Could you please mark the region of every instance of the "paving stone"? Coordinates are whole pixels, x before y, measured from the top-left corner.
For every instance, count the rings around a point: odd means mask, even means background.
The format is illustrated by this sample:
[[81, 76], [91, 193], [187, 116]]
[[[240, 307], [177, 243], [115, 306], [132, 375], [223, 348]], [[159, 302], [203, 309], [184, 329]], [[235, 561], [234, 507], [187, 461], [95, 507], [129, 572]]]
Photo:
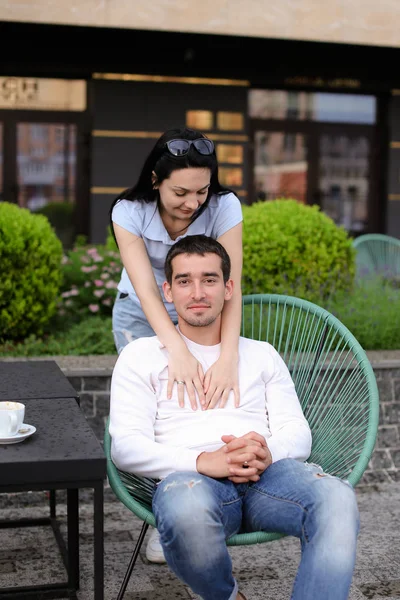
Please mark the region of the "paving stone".
[[[376, 490], [356, 490], [361, 522], [356, 565], [349, 600], [377, 600], [400, 599], [400, 537], [398, 533], [400, 526], [400, 483], [376, 484]], [[289, 600], [300, 558], [300, 545], [298, 540], [287, 537], [267, 544], [229, 548], [235, 575], [244, 594], [251, 600]], [[55, 581], [65, 578], [64, 570], [51, 529], [43, 526], [0, 530], [0, 588], [11, 585]], [[135, 517], [119, 502], [105, 503], [105, 599], [110, 600], [116, 597], [142, 524], [140, 520]], [[170, 572], [167, 566], [150, 564], [145, 557], [145, 540], [125, 596], [125, 600], [198, 600], [196, 596]], [[84, 503], [82, 496], [80, 510], [80, 534], [81, 589], [78, 593], [79, 600], [93, 600], [93, 550], [92, 546], [93, 516], [92, 503]], [[48, 514], [48, 506], [20, 506], [15, 494], [15, 505], [4, 508], [1, 515], [3, 519], [44, 516]], [[61, 523], [61, 531], [66, 534], [66, 507], [61, 501], [57, 508]]]

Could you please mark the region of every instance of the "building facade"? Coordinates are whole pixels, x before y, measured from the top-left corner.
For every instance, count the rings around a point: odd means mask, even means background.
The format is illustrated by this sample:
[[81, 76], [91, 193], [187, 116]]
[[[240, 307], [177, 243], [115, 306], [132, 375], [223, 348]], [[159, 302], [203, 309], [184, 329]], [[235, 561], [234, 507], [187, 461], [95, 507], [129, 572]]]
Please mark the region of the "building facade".
[[35, 210], [49, 203], [74, 202], [77, 233], [87, 234], [91, 242], [105, 241], [109, 208], [115, 196], [135, 183], [147, 153], [164, 130], [185, 125], [204, 131], [215, 142], [222, 183], [235, 191], [243, 203], [291, 196], [304, 203], [316, 204], [353, 235], [365, 232], [383, 232], [400, 238], [400, 75], [396, 69], [400, 56], [400, 36], [395, 25], [400, 16], [400, 4], [384, 0], [377, 6], [369, 1], [347, 3], [337, 0], [316, 10], [312, 1], [272, 3], [266, 0], [206, 1], [195, 8], [186, 0], [155, 0], [151, 3], [89, 0], [85, 2], [44, 1], [21, 2], [13, 0], [0, 6], [0, 46], [3, 58], [0, 73], [0, 199]]

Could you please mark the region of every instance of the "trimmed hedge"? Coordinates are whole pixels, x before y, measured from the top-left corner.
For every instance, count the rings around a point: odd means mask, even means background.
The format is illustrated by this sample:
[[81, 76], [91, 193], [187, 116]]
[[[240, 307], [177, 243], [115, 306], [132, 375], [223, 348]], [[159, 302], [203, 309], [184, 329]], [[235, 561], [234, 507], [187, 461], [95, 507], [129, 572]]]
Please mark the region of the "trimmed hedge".
[[61, 243], [52, 229], [46, 217], [34, 214], [13, 204], [0, 202], [0, 263], [1, 267], [0, 286], [0, 339], [7, 340], [21, 339], [32, 333], [40, 334], [55, 312], [62, 278], [61, 263], [63, 252]]
[[307, 206], [290, 199], [280, 199], [272, 201], [256, 203], [250, 206], [243, 206], [244, 223], [243, 228], [243, 268], [242, 289], [244, 294], [259, 293], [277, 293], [293, 295], [313, 301], [320, 302], [334, 293], [350, 289], [354, 279], [355, 269], [355, 255], [351, 239], [343, 228], [339, 227], [316, 206]]

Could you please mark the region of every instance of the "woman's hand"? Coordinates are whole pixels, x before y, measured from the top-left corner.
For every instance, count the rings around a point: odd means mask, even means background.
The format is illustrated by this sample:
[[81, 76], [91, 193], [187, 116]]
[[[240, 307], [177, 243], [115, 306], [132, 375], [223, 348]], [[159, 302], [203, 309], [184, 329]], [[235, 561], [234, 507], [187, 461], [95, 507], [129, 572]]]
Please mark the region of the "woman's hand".
[[223, 408], [227, 402], [229, 394], [232, 390], [234, 394], [235, 407], [238, 407], [240, 403], [240, 398], [238, 376], [238, 355], [220, 355], [219, 359], [207, 370], [204, 379], [205, 405], [207, 409], [215, 408], [219, 400], [219, 408]]
[[186, 387], [192, 409], [196, 410], [198, 406], [196, 399], [196, 391], [202, 408], [204, 408], [206, 403], [205, 395], [203, 387], [204, 383], [204, 373], [201, 364], [197, 360], [190, 352], [185, 345], [178, 350], [169, 353], [168, 373], [169, 373], [167, 393], [168, 399], [171, 399], [174, 382], [177, 386], [179, 407], [184, 408], [184, 393]]

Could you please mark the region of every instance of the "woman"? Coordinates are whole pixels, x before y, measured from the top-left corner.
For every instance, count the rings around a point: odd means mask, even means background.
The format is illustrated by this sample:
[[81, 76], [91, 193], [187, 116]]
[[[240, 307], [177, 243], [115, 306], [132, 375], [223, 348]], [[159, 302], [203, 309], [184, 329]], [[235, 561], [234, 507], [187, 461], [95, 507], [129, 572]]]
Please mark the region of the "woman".
[[[111, 226], [119, 248], [124, 267], [118, 289], [118, 295], [113, 308], [113, 333], [118, 354], [129, 341], [142, 337], [157, 335], [168, 351], [169, 359], [168, 399], [172, 396], [173, 385], [177, 383], [178, 403], [183, 408], [185, 388], [193, 410], [197, 409], [196, 393], [203, 409], [225, 406], [230, 391], [234, 392], [235, 404], [239, 406], [238, 373], [238, 342], [241, 318], [242, 216], [240, 201], [234, 194], [220, 185], [218, 178], [218, 165], [213, 142], [199, 132], [186, 128], [169, 130], [160, 137], [146, 160], [136, 185], [122, 193], [114, 202], [110, 210]], [[176, 329], [177, 317], [173, 305], [166, 302], [161, 287], [164, 280], [164, 260], [171, 245], [182, 236], [204, 234], [215, 238], [226, 248], [231, 260], [231, 276], [235, 284], [233, 298], [225, 305], [222, 315], [222, 336], [220, 357], [205, 374], [202, 367], [190, 352]], [[148, 559], [153, 561], [159, 553], [157, 549], [152, 559], [149, 550], [151, 538], [147, 550]]]

